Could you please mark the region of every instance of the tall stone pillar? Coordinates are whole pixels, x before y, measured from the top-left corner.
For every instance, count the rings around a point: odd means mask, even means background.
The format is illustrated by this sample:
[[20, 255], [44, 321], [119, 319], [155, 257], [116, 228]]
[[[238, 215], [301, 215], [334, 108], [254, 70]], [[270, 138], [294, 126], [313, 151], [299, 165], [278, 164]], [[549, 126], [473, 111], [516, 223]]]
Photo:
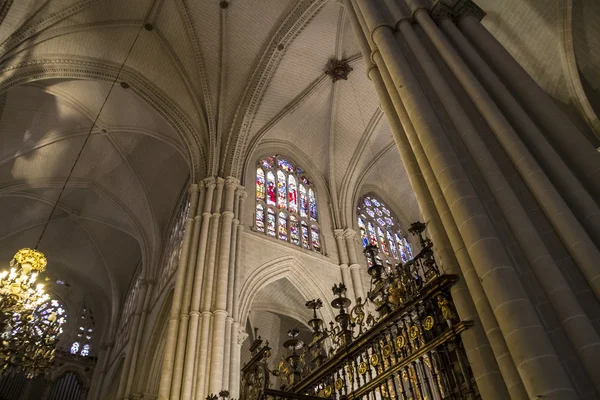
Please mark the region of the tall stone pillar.
[[136, 349], [139, 348], [139, 344], [138, 340], [141, 340], [141, 335], [139, 335], [142, 310], [146, 301], [146, 297], [148, 290], [148, 285], [146, 280], [142, 279], [140, 283], [140, 290], [132, 317], [131, 328], [127, 342], [127, 350], [125, 353], [125, 358], [117, 392], [117, 399], [121, 400], [125, 398], [126, 394], [125, 392], [134, 357], [135, 357]]
[[239, 379], [239, 371], [231, 370], [232, 362], [237, 358], [235, 344], [240, 323], [236, 320], [238, 279], [239, 255], [242, 228], [239, 223], [245, 192], [236, 178], [206, 178], [200, 185], [200, 194], [196, 189], [196, 200], [193, 204], [193, 220], [187, 219], [183, 242], [181, 258], [176, 279], [174, 299], [178, 305], [173, 307], [169, 322], [159, 394], [159, 399], [205, 399], [207, 394], [220, 392], [232, 384], [231, 379]]
[[[487, 73], [477, 55], [459, 34], [452, 19], [437, 6], [436, 13], [441, 29], [435, 25], [425, 2], [414, 0], [348, 0], [345, 5], [356, 14], [349, 13], [362, 50], [369, 56], [368, 68], [390, 120], [397, 143], [424, 215], [429, 215], [433, 222], [433, 233], [446, 249], [448, 237], [466, 284], [453, 294], [461, 315], [477, 313], [506, 384], [504, 389], [497, 379], [485, 379], [484, 369], [496, 370], [483, 334], [462, 335], [480, 388], [490, 398], [506, 398], [502, 391], [508, 389], [511, 398], [578, 398], [590, 395], [590, 386], [596, 386], [598, 335], [572, 286], [565, 278], [565, 263], [555, 264], [547, 244], [569, 249], [576, 264], [587, 277], [591, 289], [597, 289], [600, 254], [591, 237], [595, 238], [597, 207], [587, 189], [568, 179], [569, 171], [568, 159], [554, 163], [546, 143], [529, 139], [540, 130], [531, 126], [529, 118], [516, 110], [517, 105], [487, 74], [482, 86], [468, 68], [477, 64], [476, 74]], [[536, 203], [564, 243], [548, 242], [547, 226], [529, 220], [532, 201]], [[572, 344], [550, 339], [549, 331], [556, 330], [555, 317]], [[485, 132], [476, 126], [485, 120], [501, 148], [488, 136], [481, 140]], [[552, 308], [538, 309], [539, 299], [549, 299]], [[541, 286], [544, 298], [531, 291], [532, 284]], [[567, 373], [566, 358], [574, 361], [576, 366]], [[572, 188], [570, 194], [557, 193], [557, 189]], [[454, 258], [446, 252], [444, 264]], [[525, 184], [532, 194], [521, 192]], [[584, 301], [596, 302], [588, 295]], [[497, 166], [498, 159], [507, 160]], [[574, 251], [575, 242], [581, 251]], [[464, 169], [473, 164], [476, 169]]]
[[562, 151], [561, 155], [567, 159], [569, 164], [596, 199], [600, 198], [600, 163], [595, 146], [583, 135], [564, 112], [559, 108], [554, 100], [544, 91], [480, 22], [485, 14], [471, 1], [463, 1], [454, 13], [459, 28], [468, 38], [479, 54], [491, 64], [509, 90], [515, 94], [528, 113], [540, 124], [548, 138]]
[[196, 360], [198, 344], [198, 337], [200, 321], [200, 311], [201, 295], [204, 273], [204, 269], [207, 251], [207, 245], [214, 190], [216, 186], [216, 180], [212, 177], [204, 180], [201, 186], [201, 202], [198, 209], [201, 214], [201, 224], [198, 247], [198, 252], [195, 267], [196, 272], [194, 276], [191, 301], [189, 328], [187, 339], [181, 398], [188, 400], [192, 397], [194, 378], [194, 368], [196, 364]]
[[357, 299], [360, 298], [364, 301], [366, 300], [362, 278], [362, 267], [359, 263], [358, 256], [356, 250], [357, 236], [356, 232], [351, 229], [346, 229], [343, 234], [346, 244], [350, 273], [355, 295]]
[[171, 391], [171, 385], [173, 381], [173, 371], [179, 324], [180, 311], [182, 306], [183, 294], [187, 272], [190, 247], [191, 243], [192, 231], [194, 222], [192, 210], [196, 209], [198, 202], [198, 190], [197, 185], [192, 185], [190, 189], [190, 213], [186, 219], [184, 234], [182, 240], [182, 247], [176, 275], [175, 286], [170, 314], [167, 327], [167, 336], [161, 370], [161, 380], [159, 385], [158, 400], [167, 400]]
[[213, 310], [214, 320], [212, 336], [212, 348], [210, 370], [209, 392], [215, 394], [222, 390], [225, 341], [227, 334], [226, 329], [227, 307], [227, 297], [229, 266], [229, 259], [231, 246], [232, 228], [235, 190], [240, 182], [233, 178], [228, 178], [225, 182], [224, 209], [221, 215], [221, 227], [219, 241], [219, 254], [216, 275], [216, 287], [215, 296], [213, 300]]
[[350, 269], [348, 263], [348, 251], [346, 241], [344, 235], [345, 230], [339, 229], [335, 229], [334, 234], [335, 238], [339, 256], [340, 264], [340, 268], [341, 278], [347, 289], [347, 295], [352, 301], [356, 301], [357, 296], [355, 294], [354, 286], [351, 275]]
[[232, 340], [231, 365], [230, 370], [231, 372], [229, 389], [230, 393], [230, 398], [235, 399], [239, 399], [240, 393], [240, 387], [241, 353], [241, 347], [243, 343], [248, 337], [248, 333], [246, 333], [244, 328], [240, 327], [238, 321], [233, 324], [238, 329], [233, 331]]
[[124, 398], [127, 399], [131, 398], [131, 393], [135, 377], [139, 376], [137, 367], [140, 357], [140, 349], [142, 342], [144, 331], [146, 327], [147, 316], [155, 285], [155, 281], [149, 279], [141, 282], [146, 285], [145, 294], [141, 311], [139, 326], [133, 348], [132, 349], [132, 361], [129, 370]]
[[95, 376], [92, 380], [92, 386], [90, 387], [89, 394], [91, 400], [99, 400], [100, 398], [110, 358], [111, 351], [114, 345], [114, 342], [107, 342], [100, 345], [101, 350], [96, 366], [96, 371]]

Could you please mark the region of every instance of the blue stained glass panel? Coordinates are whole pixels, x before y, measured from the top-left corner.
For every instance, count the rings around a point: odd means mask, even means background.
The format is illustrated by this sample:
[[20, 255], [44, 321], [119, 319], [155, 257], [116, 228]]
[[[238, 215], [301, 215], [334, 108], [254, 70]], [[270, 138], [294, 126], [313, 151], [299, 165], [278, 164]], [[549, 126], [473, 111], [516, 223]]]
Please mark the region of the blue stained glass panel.
[[267, 234], [274, 237], [275, 235], [275, 214], [274, 212], [270, 207], [267, 212]]
[[304, 185], [299, 185], [300, 203], [300, 216], [303, 217], [307, 217], [308, 215], [308, 203], [306, 191]]
[[278, 238], [282, 240], [287, 241], [287, 215], [283, 212], [279, 212], [278, 221]]
[[300, 235], [297, 216], [293, 215], [290, 215], [290, 242], [296, 245], [300, 245]]
[[257, 204], [256, 209], [256, 215], [255, 222], [256, 230], [259, 232], [264, 232], [264, 208], [262, 204]]
[[317, 214], [316, 197], [314, 191], [311, 189], [308, 190], [309, 208], [309, 216], [311, 220], [317, 220]]
[[306, 222], [302, 220], [301, 224], [302, 244], [304, 248], [308, 249], [310, 248], [309, 235], [308, 226]]
[[286, 160], [282, 159], [278, 159], [278, 166], [279, 168], [288, 172], [294, 172], [294, 169], [293, 165]]

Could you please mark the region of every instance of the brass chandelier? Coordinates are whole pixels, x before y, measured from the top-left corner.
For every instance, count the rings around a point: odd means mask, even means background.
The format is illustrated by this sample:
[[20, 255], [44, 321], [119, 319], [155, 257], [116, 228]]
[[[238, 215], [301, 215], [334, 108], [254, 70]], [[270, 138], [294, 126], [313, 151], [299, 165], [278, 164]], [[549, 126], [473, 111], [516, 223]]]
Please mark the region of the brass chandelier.
[[11, 371], [23, 372], [29, 379], [43, 373], [47, 372], [54, 359], [56, 343], [66, 317], [65, 311], [56, 300], [51, 300], [49, 295], [44, 292], [43, 284], [36, 284], [37, 276], [45, 270], [47, 261], [43, 253], [29, 248], [25, 248], [18, 251], [10, 263], [11, 269], [0, 273], [0, 373]]

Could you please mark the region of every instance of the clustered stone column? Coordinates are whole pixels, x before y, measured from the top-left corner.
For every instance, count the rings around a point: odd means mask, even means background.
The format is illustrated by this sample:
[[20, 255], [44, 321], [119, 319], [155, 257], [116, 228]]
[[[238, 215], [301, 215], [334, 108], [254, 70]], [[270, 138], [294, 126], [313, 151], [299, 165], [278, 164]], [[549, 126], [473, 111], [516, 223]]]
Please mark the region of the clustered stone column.
[[[485, 13], [469, 0], [439, 2], [430, 10], [427, 2], [416, 0], [345, 0], [346, 9], [367, 64], [368, 74], [376, 88], [423, 215], [427, 222], [444, 270], [462, 277], [452, 293], [460, 318], [476, 322], [462, 337], [480, 391], [484, 399], [575, 398], [600, 395], [600, 338], [588, 312], [600, 306], [600, 269], [599, 232], [600, 156], [579, 130], [480, 23]], [[577, 286], [570, 277], [580, 274], [586, 279]], [[560, 331], [566, 340], [559, 341], [553, 331]]]
[[[218, 393], [239, 380], [239, 349], [240, 325], [236, 315], [237, 304], [239, 253], [243, 227], [239, 222], [245, 194], [237, 179], [231, 178], [208, 178], [191, 194], [190, 213], [186, 224], [167, 334], [158, 399], [205, 399], [209, 393]], [[237, 363], [238, 367], [234, 370], [230, 366]]]
[[357, 245], [357, 233], [351, 229], [337, 229], [334, 231], [340, 262], [340, 270], [342, 281], [345, 285], [347, 289], [347, 296], [355, 302], [359, 297], [364, 301], [365, 297], [362, 273], [362, 267], [360, 263], [356, 249]]

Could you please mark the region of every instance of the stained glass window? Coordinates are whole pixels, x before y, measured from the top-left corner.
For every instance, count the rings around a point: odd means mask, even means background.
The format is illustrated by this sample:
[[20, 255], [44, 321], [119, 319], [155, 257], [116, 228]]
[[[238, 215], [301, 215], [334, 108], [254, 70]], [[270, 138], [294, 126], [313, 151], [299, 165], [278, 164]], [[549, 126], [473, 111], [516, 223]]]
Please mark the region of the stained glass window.
[[275, 184], [275, 180], [273, 172], [269, 171], [267, 174], [267, 204], [270, 205], [275, 205], [276, 203]]
[[369, 244], [376, 245], [379, 249], [379, 255], [386, 266], [393, 265], [399, 263], [404, 263], [413, 258], [412, 250], [410, 244], [400, 228], [397, 218], [384, 203], [384, 202], [372, 195], [368, 195], [361, 200], [357, 208], [357, 221], [363, 247], [365, 247]]
[[256, 187], [256, 199], [260, 201], [260, 200], [264, 200], [265, 196], [265, 177], [264, 172], [262, 168], [258, 168], [257, 170]]
[[390, 232], [388, 230], [387, 234], [387, 238], [389, 245], [392, 257], [395, 259], [399, 259], [397, 250], [396, 249], [395, 241], [394, 241], [392, 236]]
[[300, 198], [300, 216], [303, 217], [307, 217], [308, 215], [308, 205], [306, 191], [304, 184], [299, 186]]
[[70, 353], [73, 354], [77, 354], [79, 351], [79, 344], [78, 342], [74, 342], [71, 347], [70, 349]]
[[275, 236], [275, 213], [273, 209], [269, 208], [267, 214], [267, 234], [271, 236]]
[[313, 249], [317, 251], [320, 251], [321, 246], [320, 242], [320, 238], [319, 229], [316, 225], [312, 225], [311, 230], [311, 236]]
[[280, 169], [285, 171], [288, 172], [294, 172], [294, 167], [286, 160], [282, 159], [278, 159], [278, 165]]
[[361, 240], [363, 247], [365, 247], [368, 245], [368, 241], [366, 233], [364, 221], [359, 216], [358, 221], [358, 223], [360, 232]]
[[377, 228], [377, 235], [379, 239], [379, 246], [380, 250], [382, 250], [384, 254], [389, 256], [390, 254], [389, 250], [388, 249], [387, 240], [383, 231], [379, 225]]
[[80, 355], [83, 356], [88, 356], [89, 354], [90, 349], [90, 345], [89, 344], [85, 344], [87, 345], [84, 345], [82, 350], [81, 351]]
[[288, 198], [289, 208], [290, 212], [294, 212], [295, 214], [298, 210], [297, 203], [297, 195], [296, 180], [293, 175], [289, 175], [288, 178]]
[[277, 173], [277, 202], [278, 208], [286, 209], [287, 205], [286, 192], [287, 194], [286, 185], [286, 181], [284, 173], [280, 169]]
[[278, 238], [282, 240], [287, 240], [287, 234], [288, 230], [287, 223], [287, 214], [284, 212], [279, 212], [278, 221]]
[[373, 245], [377, 246], [377, 241], [374, 230], [373, 225], [370, 221], [368, 224], [369, 240], [371, 245]]
[[302, 238], [302, 243], [303, 247], [309, 249], [310, 247], [309, 239], [308, 224], [304, 221], [301, 222]]
[[288, 159], [277, 155], [263, 158], [258, 161], [256, 169], [256, 197], [255, 220], [255, 231], [262, 233], [304, 248], [320, 252], [322, 248], [318, 218], [316, 191], [310, 179], [306, 177], [303, 170]]
[[309, 215], [311, 220], [316, 221], [317, 219], [317, 214], [316, 199], [314, 191], [313, 192], [312, 188], [308, 190], [309, 206]]
[[256, 230], [259, 232], [264, 232], [264, 207], [262, 204], [258, 203], [256, 206], [256, 218], [255, 222]]
[[290, 215], [290, 239], [291, 243], [296, 245], [300, 245], [300, 235], [298, 223], [298, 219], [294, 214]]

